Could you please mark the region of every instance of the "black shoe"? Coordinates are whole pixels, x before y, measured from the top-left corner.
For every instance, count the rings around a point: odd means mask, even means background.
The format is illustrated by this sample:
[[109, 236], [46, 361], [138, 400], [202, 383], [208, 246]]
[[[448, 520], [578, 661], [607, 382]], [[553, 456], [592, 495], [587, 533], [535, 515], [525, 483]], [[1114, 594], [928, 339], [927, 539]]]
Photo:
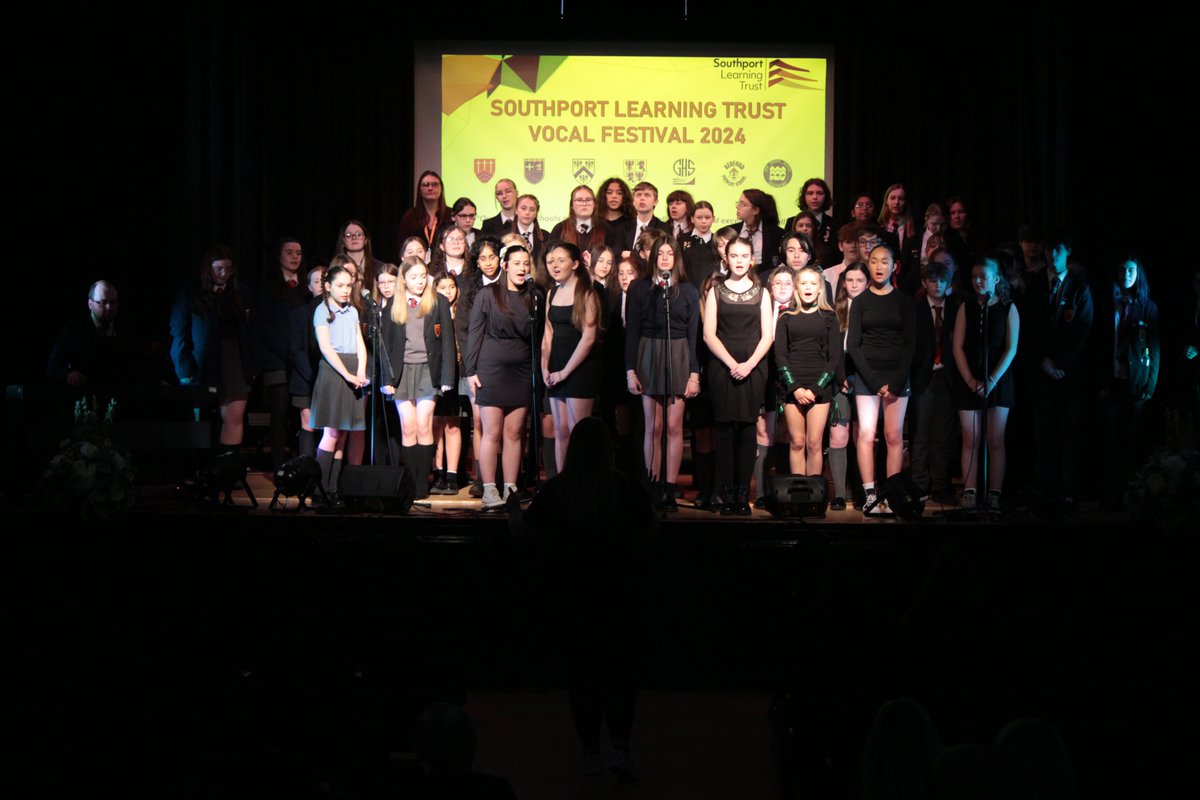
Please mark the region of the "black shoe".
[[447, 476], [444, 482], [442, 493], [446, 495], [457, 495], [459, 491], [459, 488], [457, 480], [457, 476]]
[[746, 486], [739, 486], [737, 490], [737, 500], [735, 512], [738, 516], [750, 516], [752, 512], [748, 502], [749, 488]]
[[768, 507], [764, 496], [756, 498], [753, 506], [755, 509], [764, 510]]
[[693, 502], [693, 508], [697, 510], [708, 511], [716, 510], [711, 494], [706, 492], [701, 492], [695, 499]]
[[472, 484], [468, 495], [473, 498], [482, 498], [483, 494], [483, 486], [480, 479], [476, 479]]
[[446, 490], [447, 488], [445, 473], [443, 470], [435, 470], [435, 479], [429, 490], [430, 494], [435, 495], [444, 495], [448, 493]]
[[676, 500], [672, 493], [668, 490], [666, 495], [660, 497], [657, 506], [660, 511], [673, 512], [677, 512], [679, 508]]
[[839, 496], [833, 498], [829, 506], [830, 510], [839, 511], [845, 510], [847, 506], [845, 498]]
[[728, 486], [724, 488], [724, 500], [720, 507], [720, 514], [724, 516], [735, 515], [737, 504], [736, 495], [736, 488]]

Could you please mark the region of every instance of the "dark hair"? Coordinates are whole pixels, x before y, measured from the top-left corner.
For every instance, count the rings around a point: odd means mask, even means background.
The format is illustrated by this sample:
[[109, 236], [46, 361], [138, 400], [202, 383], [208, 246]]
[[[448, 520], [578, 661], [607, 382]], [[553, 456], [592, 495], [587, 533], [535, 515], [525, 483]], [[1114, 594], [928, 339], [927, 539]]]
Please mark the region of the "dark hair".
[[648, 266], [652, 274], [657, 268], [657, 258], [658, 254], [664, 246], [671, 246], [674, 256], [674, 263], [671, 270], [671, 285], [669, 290], [672, 297], [678, 297], [680, 284], [687, 281], [687, 276], [680, 245], [673, 235], [668, 234], [656, 238], [651, 249], [648, 261]]
[[845, 287], [845, 276], [851, 272], [861, 272], [869, 285], [870, 279], [870, 272], [862, 261], [848, 263], [838, 279], [838, 284], [835, 290], [834, 308], [839, 324], [839, 329], [843, 332], [847, 331], [848, 323], [849, 303], [851, 299]]
[[230, 248], [222, 244], [213, 244], [206, 250], [201, 262], [198, 278], [199, 289], [195, 294], [196, 305], [195, 309], [210, 308], [217, 300], [213, 288], [212, 265], [214, 261], [230, 260], [234, 265], [224, 291], [225, 302], [232, 301], [239, 309], [245, 305], [238, 289], [236, 262]]
[[809, 263], [811, 264], [816, 262], [815, 248], [811, 239], [807, 234], [796, 232], [790, 232], [785, 235], [780, 243], [779, 254], [782, 260], [782, 265], [786, 266], [786, 254], [788, 241], [795, 240], [801, 244], [802, 249], [809, 255]]
[[470, 206], [478, 210], [477, 204], [467, 197], [459, 197], [454, 203], [450, 210], [455, 214], [461, 212], [466, 206]]
[[972, 269], [981, 267], [986, 270], [988, 262], [995, 263], [997, 273], [996, 296], [999, 301], [1008, 302], [1011, 296], [1010, 286], [1008, 282], [1005, 267], [1006, 257], [999, 252], [992, 250], [976, 258]]
[[[507, 276], [490, 285], [496, 305], [501, 312], [507, 312]], [[532, 254], [524, 245], [509, 245], [502, 249], [501, 261], [503, 269], [507, 272], [507, 266], [513, 254], [517, 252], [523, 252], [530, 256], [531, 262], [530, 268], [532, 272]], [[523, 292], [522, 297], [527, 309], [532, 307], [528, 292]]]
[[[324, 272], [322, 279], [322, 284], [332, 284], [333, 280], [339, 275], [343, 273], [350, 274], [350, 272], [345, 266], [338, 264], [331, 267]], [[328, 317], [327, 322], [331, 323], [335, 320], [335, 315], [333, 309], [329, 304], [330, 294], [323, 289], [323, 296], [322, 300], [328, 311]]]
[[602, 307], [588, 268], [583, 262], [581, 252], [576, 244], [559, 240], [550, 242], [545, 249], [546, 256], [557, 249], [563, 249], [571, 260], [577, 263], [575, 271], [576, 282], [572, 312], [572, 325], [581, 332], [586, 326], [589, 313], [594, 315], [598, 331], [603, 330], [604, 324], [601, 312]]
[[444, 182], [437, 172], [430, 170], [426, 170], [417, 178], [415, 189], [415, 197], [413, 206], [419, 213], [423, 212], [423, 202], [421, 192], [421, 184], [426, 177], [431, 176], [437, 179], [439, 183], [439, 195], [437, 201], [436, 219], [440, 221], [445, 215], [447, 208], [445, 201], [445, 187]]
[[1071, 236], [1061, 231], [1052, 231], [1045, 236], [1044, 247], [1046, 254], [1052, 258], [1054, 250], [1061, 245], [1067, 247], [1068, 250], [1073, 250], [1073, 245]]
[[338, 232], [335, 248], [335, 255], [345, 255], [349, 253], [345, 246], [345, 239], [346, 229], [351, 225], [359, 226], [363, 233], [363, 260], [357, 276], [366, 288], [373, 289], [374, 281], [374, 258], [370, 235], [366, 226], [360, 221], [356, 219], [349, 219], [343, 223]]
[[1028, 223], [1021, 226], [1018, 231], [1017, 238], [1018, 242], [1043, 242], [1045, 235], [1042, 229], [1038, 224]]
[[598, 203], [603, 201], [603, 211], [605, 215], [608, 210], [606, 197], [608, 188], [615, 183], [620, 187], [622, 194], [622, 203], [620, 209], [620, 214], [626, 217], [631, 217], [635, 214], [635, 210], [632, 205], [632, 193], [629, 186], [623, 179], [614, 176], [605, 180], [601, 185], [601, 189], [598, 198]]
[[808, 207], [805, 200], [805, 196], [808, 189], [811, 185], [816, 185], [822, 188], [825, 193], [825, 202], [821, 209], [822, 212], [827, 211], [832, 207], [832, 194], [829, 185], [821, 178], [814, 177], [805, 181], [798, 195], [797, 204], [800, 209], [807, 209]]
[[950, 268], [942, 262], [931, 260], [921, 268], [921, 276], [922, 280], [930, 280], [934, 281], [949, 280], [951, 276]]
[[400, 267], [392, 263], [385, 263], [380, 269], [376, 276], [376, 284], [371, 291], [372, 298], [378, 303], [383, 299], [378, 289], [378, 277], [385, 274], [395, 276], [398, 282], [398, 292], [401, 287], [402, 277]]
[[1137, 278], [1131, 291], [1134, 298], [1137, 302], [1144, 305], [1149, 299], [1149, 289], [1143, 260], [1136, 253], [1129, 253], [1118, 262], [1114, 270], [1113, 295], [1114, 300], [1119, 300], [1125, 295], [1126, 291], [1123, 284], [1125, 265], [1130, 262], [1136, 263], [1137, 271]]
[[779, 221], [778, 213], [775, 201], [772, 195], [766, 193], [761, 190], [752, 188], [744, 190], [742, 194], [746, 197], [747, 201], [759, 211], [759, 226], [768, 225], [777, 226]]
[[[696, 204], [692, 196], [689, 192], [677, 189], [669, 193], [666, 199], [668, 207], [672, 202], [681, 201], [685, 203], [687, 210], [684, 219], [685, 223], [690, 227], [690, 222], [692, 214], [696, 208]], [[669, 216], [669, 207], [668, 209], [668, 218]]]
[[477, 236], [476, 240], [470, 248], [467, 255], [467, 270], [478, 270], [478, 259], [484, 247], [489, 247], [499, 260], [500, 253], [502, 248], [501, 242], [497, 238], [489, 236]]
[[806, 218], [811, 219], [814, 232], [818, 231], [820, 227], [819, 222], [811, 211], [807, 209], [803, 209], [793, 218], [790, 232], [796, 232], [796, 225], [799, 220]]
[[596, 531], [606, 537], [612, 536], [629, 537], [634, 531], [625, 526], [614, 526], [612, 521], [626, 518], [626, 508], [628, 479], [615, 467], [613, 442], [607, 426], [600, 417], [590, 416], [579, 420], [571, 431], [563, 467], [553, 480], [560, 489], [552, 494], [555, 500], [553, 516], [557, 527], [574, 535], [578, 531]]

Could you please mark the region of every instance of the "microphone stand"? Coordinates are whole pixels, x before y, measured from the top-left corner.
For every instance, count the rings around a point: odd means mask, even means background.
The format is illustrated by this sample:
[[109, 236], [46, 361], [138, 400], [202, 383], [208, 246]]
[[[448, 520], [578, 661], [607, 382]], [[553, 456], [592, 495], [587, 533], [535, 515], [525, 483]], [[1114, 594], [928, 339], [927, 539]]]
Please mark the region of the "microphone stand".
[[378, 386], [381, 378], [380, 357], [380, 346], [381, 306], [372, 299], [369, 293], [364, 290], [362, 297], [369, 307], [370, 321], [368, 325], [368, 336], [371, 346], [371, 354], [372, 366], [371, 372], [372, 382], [370, 387], [369, 414], [370, 423], [367, 433], [369, 440], [368, 463], [372, 466], [376, 464], [375, 446], [376, 442], [377, 407]]
[[668, 428], [668, 411], [671, 398], [671, 332], [670, 299], [669, 290], [672, 282], [660, 279], [659, 283], [663, 294], [664, 304], [665, 336], [662, 347], [663, 355], [663, 389], [661, 397], [662, 411], [662, 421], [660, 443], [659, 477], [660, 495], [660, 508], [666, 509], [669, 505], [667, 472]]
[[529, 307], [529, 340], [531, 352], [530, 417], [530, 425], [531, 429], [529, 459], [531, 467], [532, 491], [535, 495], [540, 488], [538, 456], [540, 452], [539, 438], [540, 434], [540, 419], [538, 401], [538, 378], [540, 370], [540, 351], [537, 345], [538, 294], [531, 277], [526, 279], [526, 291], [530, 294], [531, 300]]
[[981, 414], [979, 460], [977, 467], [978, 474], [976, 512], [981, 519], [987, 515], [986, 502], [988, 494], [989, 441], [988, 436], [988, 386], [990, 371], [989, 346], [988, 335], [989, 331], [990, 295], [985, 295], [980, 318], [981, 364], [984, 381], [983, 409]]

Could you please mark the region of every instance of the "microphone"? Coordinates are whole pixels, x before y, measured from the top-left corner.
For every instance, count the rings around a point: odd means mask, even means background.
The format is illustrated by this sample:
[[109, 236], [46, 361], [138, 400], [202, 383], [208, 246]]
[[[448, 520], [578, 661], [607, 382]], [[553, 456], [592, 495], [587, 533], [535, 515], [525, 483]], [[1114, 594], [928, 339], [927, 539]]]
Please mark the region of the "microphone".
[[531, 273], [525, 276], [524, 282], [526, 285], [534, 283], [534, 278]]
[[656, 281], [656, 285], [660, 288], [666, 289], [670, 287], [672, 283], [672, 276], [670, 271], [659, 271], [657, 280]]

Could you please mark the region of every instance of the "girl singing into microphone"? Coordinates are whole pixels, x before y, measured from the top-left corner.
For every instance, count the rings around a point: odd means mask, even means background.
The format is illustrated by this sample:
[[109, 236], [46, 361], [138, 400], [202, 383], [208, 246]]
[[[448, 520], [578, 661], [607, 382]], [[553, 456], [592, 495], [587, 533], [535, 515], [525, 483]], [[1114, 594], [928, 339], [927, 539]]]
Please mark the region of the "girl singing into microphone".
[[[540, 316], [545, 305], [540, 290], [530, 282], [531, 259], [528, 249], [519, 245], [508, 245], [501, 251], [504, 279], [480, 290], [472, 310], [464, 367], [470, 386], [474, 389], [482, 423], [483, 440], [480, 450], [480, 464], [484, 486], [482, 504], [485, 509], [503, 505], [509, 494], [515, 492], [522, 449], [522, 436], [531, 399], [532, 372], [531, 327], [535, 335], [540, 334], [541, 322], [532, 312], [535, 302]], [[502, 436], [504, 492], [500, 493], [496, 486], [496, 459]]]
[[[659, 500], [666, 510], [678, 510], [674, 495], [682, 458], [684, 405], [678, 398], [696, 396], [699, 391], [699, 366], [696, 347], [699, 325], [699, 295], [696, 287], [686, 281], [686, 273], [677, 241], [669, 235], [656, 237], [649, 254], [650, 276], [636, 281], [630, 285], [626, 302], [626, 337], [625, 360], [627, 387], [632, 394], [641, 396], [645, 421], [644, 458], [652, 480], [659, 480], [662, 464], [661, 435], [665, 423], [667, 431], [666, 472], [667, 493]], [[669, 316], [665, 310], [669, 301]], [[665, 374], [669, 367], [669, 382]]]
[[[1001, 279], [998, 259], [986, 255], [973, 266], [971, 284], [975, 292], [975, 302], [966, 301], [959, 306], [953, 336], [954, 360], [965, 385], [956, 400], [962, 431], [962, 473], [964, 477], [964, 490], [960, 506], [963, 510], [974, 511], [977, 507], [978, 439], [981, 415], [986, 408], [988, 416], [988, 485], [987, 512], [998, 515], [1001, 511], [1001, 492], [1006, 470], [1005, 430], [1009, 411], [1015, 398], [1014, 383], [1010, 367], [1016, 353], [1020, 321], [1017, 309], [1010, 299], [1008, 282]], [[983, 326], [985, 306], [988, 310], [986, 331]], [[985, 346], [988, 358], [986, 366], [983, 361]]]

